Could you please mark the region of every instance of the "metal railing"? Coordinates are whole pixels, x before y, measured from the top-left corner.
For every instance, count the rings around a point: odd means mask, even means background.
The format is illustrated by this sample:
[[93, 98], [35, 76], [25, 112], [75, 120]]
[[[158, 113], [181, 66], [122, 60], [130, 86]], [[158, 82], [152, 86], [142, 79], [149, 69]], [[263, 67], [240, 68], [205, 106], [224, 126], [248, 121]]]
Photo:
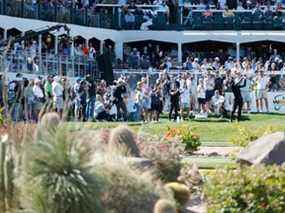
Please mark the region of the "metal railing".
[[[101, 74], [98, 70], [96, 60], [85, 56], [75, 56], [73, 57], [64, 55], [44, 54], [40, 54], [32, 55], [28, 53], [10, 53], [6, 54], [6, 58], [0, 58], [0, 71], [12, 74], [20, 73], [25, 74], [30, 74], [34, 76], [38, 76], [57, 75], [66, 76], [71, 78], [84, 77], [88, 74], [97, 79], [101, 79]], [[128, 77], [131, 89], [135, 89], [137, 82], [141, 80], [142, 77], [148, 76], [150, 84], [154, 85], [162, 70], [154, 69], [113, 69], [114, 76], [115, 80], [122, 76]], [[269, 77], [275, 76], [275, 81], [274, 89], [280, 91], [285, 91], [285, 68], [284, 70], [272, 72], [268, 71], [264, 73]], [[196, 80], [203, 75], [203, 71], [199, 70], [171, 69], [167, 73], [174, 77], [186, 72], [190, 73], [194, 76]]]
[[100, 74], [98, 72], [96, 58], [92, 59], [86, 56], [75, 56], [73, 57], [65, 55], [45, 54], [38, 54], [34, 55], [23, 53], [8, 53], [5, 58], [0, 58], [0, 69], [2, 72], [17, 73], [29, 74], [40, 75], [62, 75], [70, 77], [83, 77], [88, 74], [98, 78]]
[[[202, 14], [206, 11], [198, 5], [187, 4], [179, 5], [174, 11], [170, 11], [170, 18], [161, 10], [159, 5], [136, 5], [139, 10], [134, 15], [134, 22], [130, 24], [125, 19], [125, 9], [120, 4], [98, 4], [94, 7], [77, 9], [71, 5], [65, 6], [59, 5], [49, 6], [42, 3], [33, 4], [22, 0], [0, 0], [0, 14], [5, 15], [49, 21], [75, 24], [93, 27], [105, 28], [121, 30], [137, 30], [141, 29], [143, 23], [147, 21], [146, 16], [153, 21], [149, 28], [155, 30], [218, 30], [222, 29], [229, 30], [280, 30], [285, 29], [284, 23], [285, 17], [285, 10], [279, 10], [278, 13], [270, 13], [264, 14], [264, 7], [260, 7], [261, 13], [254, 14], [252, 10], [233, 10], [233, 17], [223, 17], [224, 10], [219, 10], [211, 9], [212, 15], [207, 17]], [[271, 10], [277, 10], [274, 5]]]

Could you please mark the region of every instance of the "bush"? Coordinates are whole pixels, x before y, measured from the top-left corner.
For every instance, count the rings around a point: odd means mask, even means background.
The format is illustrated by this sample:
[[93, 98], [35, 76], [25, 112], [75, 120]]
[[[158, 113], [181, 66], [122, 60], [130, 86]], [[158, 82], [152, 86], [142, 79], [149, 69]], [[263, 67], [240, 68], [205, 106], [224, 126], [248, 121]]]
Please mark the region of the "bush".
[[201, 146], [200, 137], [192, 131], [194, 130], [192, 129], [187, 126], [182, 126], [178, 128], [169, 128], [164, 137], [166, 141], [167, 140], [171, 140], [176, 137], [185, 147], [184, 147], [186, 152], [191, 153], [198, 150], [198, 147]]
[[185, 143], [185, 151], [191, 153], [198, 150], [198, 147], [201, 146], [200, 137], [192, 132], [190, 129], [183, 129], [181, 133], [181, 141], [184, 145]]
[[266, 135], [274, 132], [278, 130], [273, 127], [274, 126], [269, 126], [256, 129], [252, 129], [247, 127], [239, 126], [241, 125], [236, 125], [236, 129], [238, 130], [238, 135], [236, 135], [230, 139], [230, 142], [236, 145], [244, 147], [248, 146], [249, 143], [255, 140], [264, 135]]
[[130, 155], [134, 157], [139, 157], [140, 155], [139, 150], [136, 143], [136, 138], [133, 132], [126, 126], [120, 126], [115, 128], [111, 131], [111, 132], [109, 140], [109, 146], [110, 150], [115, 149], [113, 148], [118, 148], [119, 150], [123, 150], [123, 152], [122, 154], [126, 155]]
[[207, 199], [208, 209], [209, 212], [257, 212], [255, 213], [270, 212], [281, 213], [285, 212], [285, 166], [281, 167], [275, 166], [265, 166], [241, 167], [236, 170], [222, 169], [224, 170], [218, 170], [209, 177], [208, 178], [204, 187], [204, 191]]
[[22, 176], [17, 185], [22, 189], [22, 206], [30, 211], [40, 213], [76, 213], [104, 212], [100, 200], [100, 193], [104, 185], [100, 176], [90, 171], [90, 168], [86, 166], [90, 159], [88, 149], [81, 147], [69, 136], [69, 133], [66, 129], [58, 127], [57, 131], [43, 133], [44, 137], [37, 138], [37, 142], [25, 147], [26, 152]]
[[103, 201], [104, 206], [108, 212], [117, 213], [141, 213], [152, 212], [155, 204], [159, 199], [164, 198], [172, 200], [173, 199], [154, 178], [150, 173], [143, 173], [130, 167], [128, 163], [124, 161], [120, 161], [120, 158], [106, 158], [106, 160], [99, 162], [94, 168], [104, 177], [107, 182], [107, 186], [105, 191], [105, 195], [103, 195]]
[[178, 144], [177, 143], [156, 141], [150, 140], [152, 141], [143, 141], [139, 143], [139, 148], [142, 155], [144, 157], [148, 159], [152, 160], [154, 167], [154, 173], [156, 177], [157, 177], [164, 182], [169, 182], [176, 181], [180, 173], [180, 170], [182, 166], [181, 161], [180, 162], [181, 158], [180, 155], [182, 151]]

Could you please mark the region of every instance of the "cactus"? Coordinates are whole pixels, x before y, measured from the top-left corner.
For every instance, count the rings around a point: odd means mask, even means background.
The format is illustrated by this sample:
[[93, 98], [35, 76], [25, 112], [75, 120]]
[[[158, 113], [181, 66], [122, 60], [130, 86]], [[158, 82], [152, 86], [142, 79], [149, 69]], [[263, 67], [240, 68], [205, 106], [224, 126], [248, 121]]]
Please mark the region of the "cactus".
[[154, 213], [175, 213], [177, 212], [175, 207], [173, 203], [171, 201], [164, 199], [160, 199], [160, 201], [159, 199], [155, 205], [154, 209]]
[[47, 113], [41, 118], [40, 125], [38, 125], [42, 128], [44, 128], [50, 130], [56, 130], [56, 129], [60, 122], [60, 118], [58, 114], [54, 112], [50, 112], [52, 113]]
[[6, 210], [5, 199], [6, 195], [5, 184], [5, 168], [6, 150], [6, 144], [7, 138], [5, 141], [4, 137], [2, 137], [0, 145], [0, 179], [0, 210], [1, 212], [5, 212]]
[[119, 126], [111, 131], [111, 134], [109, 140], [109, 147], [111, 151], [114, 147], [124, 149], [122, 150], [127, 152], [125, 153], [122, 154], [129, 154], [134, 157], [140, 157], [140, 153], [138, 147], [136, 143], [135, 135], [134, 134], [128, 127], [124, 126]]
[[175, 182], [172, 182], [165, 185], [165, 188], [173, 192], [174, 197], [177, 202], [178, 203], [180, 207], [184, 206], [188, 201], [190, 198], [190, 191], [186, 185]]
[[14, 160], [11, 153], [11, 144], [7, 143], [8, 141], [8, 136], [6, 135], [1, 138], [0, 147], [1, 151], [0, 152], [0, 200], [0, 211], [2, 212], [6, 212], [7, 210], [12, 208], [14, 197]]
[[6, 159], [5, 164], [5, 186], [6, 194], [5, 192], [6, 200], [6, 204], [8, 209], [9, 209], [13, 208], [14, 202], [14, 177], [14, 168], [15, 168], [14, 164], [14, 160], [11, 155], [11, 157], [8, 159]]
[[45, 113], [41, 119], [40, 123], [38, 125], [35, 134], [36, 132], [35, 138], [39, 140], [44, 138], [49, 136], [48, 135], [48, 134], [56, 131], [56, 129], [60, 123], [60, 118], [58, 114], [56, 113]]

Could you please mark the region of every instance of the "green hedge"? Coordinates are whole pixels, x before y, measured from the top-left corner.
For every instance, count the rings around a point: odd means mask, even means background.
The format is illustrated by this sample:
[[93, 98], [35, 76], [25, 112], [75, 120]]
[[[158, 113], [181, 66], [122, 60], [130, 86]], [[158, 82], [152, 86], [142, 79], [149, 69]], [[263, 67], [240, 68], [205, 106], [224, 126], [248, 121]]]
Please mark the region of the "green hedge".
[[281, 167], [275, 166], [265, 166], [241, 167], [235, 170], [226, 169], [214, 171], [207, 179], [204, 188], [208, 206], [208, 212], [218, 212], [241, 213], [246, 212], [255, 213], [285, 213], [285, 164]]

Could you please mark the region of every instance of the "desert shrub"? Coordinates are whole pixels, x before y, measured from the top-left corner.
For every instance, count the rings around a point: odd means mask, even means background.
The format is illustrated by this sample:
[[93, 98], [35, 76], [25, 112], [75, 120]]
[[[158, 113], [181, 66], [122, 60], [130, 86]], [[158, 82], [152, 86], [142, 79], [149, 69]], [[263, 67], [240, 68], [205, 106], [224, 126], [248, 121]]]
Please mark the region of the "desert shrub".
[[196, 134], [194, 132], [190, 127], [186, 126], [181, 126], [177, 128], [168, 128], [167, 132], [165, 134], [164, 139], [168, 141], [170, 140], [170, 141], [174, 138], [178, 138], [178, 139], [184, 146], [185, 151], [189, 153], [193, 153], [193, 152], [198, 150], [199, 146], [201, 146], [200, 137]]
[[172, 204], [174, 203], [170, 201], [165, 199], [160, 199], [155, 205], [154, 209], [154, 213], [174, 213], [178, 212], [176, 210], [175, 204]]
[[154, 167], [154, 173], [156, 177], [157, 177], [164, 182], [169, 182], [176, 181], [180, 173], [181, 165], [182, 167], [181, 160], [181, 154], [183, 151], [179, 145], [179, 144], [174, 142], [158, 141], [143, 141], [139, 143], [139, 148], [142, 156], [148, 159], [152, 160]]
[[72, 132], [70, 134], [77, 143], [84, 146], [84, 147], [88, 147], [89, 151], [94, 153], [95, 152], [104, 152], [108, 151], [108, 138], [109, 130], [101, 129], [103, 130], [95, 130], [83, 129], [81, 130]]
[[111, 131], [111, 133], [109, 139], [109, 147], [111, 150], [117, 147], [119, 151], [120, 150], [124, 150], [122, 154], [125, 155], [130, 155], [134, 157], [139, 157], [140, 155], [139, 150], [136, 143], [136, 137], [134, 133], [126, 126], [120, 126], [115, 128]]
[[233, 136], [230, 140], [230, 142], [236, 145], [244, 147], [248, 146], [249, 143], [255, 140], [264, 135], [266, 135], [274, 132], [278, 130], [273, 127], [274, 126], [268, 126], [255, 129], [250, 128], [241, 126], [242, 125], [236, 125], [236, 129], [238, 130], [238, 135]]
[[201, 145], [200, 137], [196, 134], [194, 133], [189, 129], [183, 129], [181, 132], [181, 141], [185, 146], [185, 151], [191, 153], [198, 150], [198, 146], [199, 148]]
[[93, 172], [86, 166], [90, 160], [89, 152], [86, 148], [78, 145], [69, 135], [69, 133], [66, 129], [58, 127], [56, 131], [44, 134], [45, 137], [37, 138], [36, 143], [29, 144], [25, 149], [25, 163], [23, 167], [24, 171], [21, 178], [18, 181], [18, 185], [21, 189], [22, 193], [21, 200], [22, 205], [28, 210], [32, 212], [43, 213], [80, 213], [104, 212], [100, 200], [100, 191], [104, 185], [101, 178]]
[[269, 212], [281, 213], [285, 211], [285, 166], [281, 167], [275, 166], [256, 166], [252, 167], [241, 167], [236, 170], [223, 169], [215, 171], [207, 180], [204, 189], [207, 201], [209, 212], [237, 212], [241, 213], [252, 212]]
[[191, 191], [192, 192], [197, 192], [201, 191], [201, 187], [203, 183], [203, 179], [202, 176], [199, 171], [197, 164], [193, 164], [187, 163], [189, 164], [183, 164], [183, 166], [180, 171], [180, 174], [177, 180], [181, 183], [185, 184]]
[[102, 201], [104, 205], [108, 212], [117, 213], [147, 213], [152, 211], [156, 202], [161, 198], [172, 199], [172, 198], [154, 178], [150, 173], [141, 172], [130, 167], [128, 163], [117, 158], [112, 159], [108, 157], [103, 162], [99, 162], [94, 167], [105, 179], [108, 183]]

